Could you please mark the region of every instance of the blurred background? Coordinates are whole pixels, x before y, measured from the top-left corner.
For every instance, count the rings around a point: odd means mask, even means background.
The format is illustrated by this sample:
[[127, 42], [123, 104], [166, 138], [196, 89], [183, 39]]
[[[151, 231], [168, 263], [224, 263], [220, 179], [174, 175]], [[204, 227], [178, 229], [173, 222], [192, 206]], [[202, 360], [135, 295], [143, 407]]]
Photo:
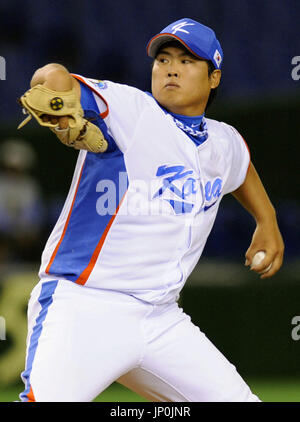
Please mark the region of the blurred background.
[[[46, 0], [42, 1], [0, 0], [0, 57], [0, 113], [0, 401], [13, 401], [21, 391], [20, 376], [25, 361], [26, 309], [30, 292], [36, 282], [41, 253], [61, 209], [71, 181], [77, 153], [56, 141], [52, 134], [42, 129], [33, 121], [20, 132], [15, 129], [23, 117], [16, 100], [27, 89], [34, 70], [50, 62], [62, 63], [71, 71], [89, 77], [130, 84], [142, 90], [150, 90], [150, 61], [145, 50], [148, 40], [171, 22], [184, 17], [195, 19], [213, 28], [222, 45], [224, 56], [221, 85], [215, 102], [207, 112], [207, 117], [227, 122], [237, 128], [248, 143], [253, 161], [276, 209], [286, 248], [284, 266], [276, 276], [263, 281], [243, 267], [245, 253], [251, 241], [255, 221], [229, 196], [225, 197], [203, 255], [182, 292], [181, 304], [193, 320], [236, 367], [263, 401], [300, 401], [300, 333], [293, 317], [300, 316], [300, 186], [299, 180], [300, 124], [300, 42], [299, 32], [300, 0], [275, 0], [271, 1], [249, 0], [162, 0], [158, 2], [133, 0], [104, 2], [89, 0]], [[139, 397], [114, 384], [97, 400], [110, 401], [140, 401]]]

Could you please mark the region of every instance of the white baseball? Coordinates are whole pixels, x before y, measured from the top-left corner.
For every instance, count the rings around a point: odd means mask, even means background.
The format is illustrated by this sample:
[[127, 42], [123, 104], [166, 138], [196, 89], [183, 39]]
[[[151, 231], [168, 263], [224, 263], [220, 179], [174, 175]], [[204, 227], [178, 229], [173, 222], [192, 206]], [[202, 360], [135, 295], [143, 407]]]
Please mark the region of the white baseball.
[[[262, 262], [266, 255], [267, 254], [263, 251], [258, 251], [254, 256], [252, 260], [251, 267], [252, 268], [256, 267], [257, 266]], [[272, 267], [272, 263], [262, 272], [264, 273], [268, 271]]]

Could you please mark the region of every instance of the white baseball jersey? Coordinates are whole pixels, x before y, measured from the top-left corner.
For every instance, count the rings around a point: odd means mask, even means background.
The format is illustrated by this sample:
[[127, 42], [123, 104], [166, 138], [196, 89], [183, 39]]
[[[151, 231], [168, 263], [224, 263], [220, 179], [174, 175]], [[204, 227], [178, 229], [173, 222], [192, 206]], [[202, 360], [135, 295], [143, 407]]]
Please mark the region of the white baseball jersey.
[[107, 290], [120, 291], [152, 304], [162, 304], [177, 300], [181, 289], [198, 261], [214, 222], [221, 199], [224, 195], [237, 189], [244, 181], [250, 161], [248, 149], [241, 135], [230, 125], [206, 118], [209, 138], [198, 147], [178, 125], [173, 117], [162, 109], [153, 97], [133, 87], [107, 81], [98, 81], [75, 75], [80, 82], [82, 94], [81, 103], [87, 117], [92, 117], [108, 139], [109, 147], [107, 152], [102, 154], [80, 151], [71, 186], [64, 207], [44, 249], [39, 276], [43, 280], [64, 279], [84, 286]]

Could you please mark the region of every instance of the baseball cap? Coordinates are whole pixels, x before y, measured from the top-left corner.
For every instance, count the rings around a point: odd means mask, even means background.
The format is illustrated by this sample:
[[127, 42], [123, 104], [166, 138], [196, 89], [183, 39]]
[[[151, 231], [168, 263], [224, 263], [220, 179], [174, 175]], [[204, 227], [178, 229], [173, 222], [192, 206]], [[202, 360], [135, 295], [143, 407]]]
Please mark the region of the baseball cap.
[[151, 38], [147, 45], [147, 52], [148, 56], [155, 58], [157, 51], [166, 41], [177, 40], [196, 56], [202, 58], [212, 61], [216, 69], [220, 69], [223, 59], [223, 51], [214, 31], [210, 28], [196, 21], [189, 18], [183, 18], [172, 23], [166, 27], [158, 34]]

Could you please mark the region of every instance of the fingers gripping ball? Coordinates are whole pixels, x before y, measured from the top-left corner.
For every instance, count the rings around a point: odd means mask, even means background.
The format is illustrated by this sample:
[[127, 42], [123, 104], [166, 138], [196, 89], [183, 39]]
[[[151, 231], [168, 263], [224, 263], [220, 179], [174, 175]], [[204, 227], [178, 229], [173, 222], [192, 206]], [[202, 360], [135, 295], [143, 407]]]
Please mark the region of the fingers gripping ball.
[[[95, 153], [106, 152], [108, 145], [103, 134], [98, 127], [84, 118], [84, 112], [82, 108], [78, 97], [74, 88], [68, 91], [54, 91], [42, 85], [38, 84], [24, 93], [24, 94], [18, 101], [23, 108], [23, 112], [29, 116], [17, 127], [19, 129], [29, 122], [33, 116], [40, 125], [48, 127], [54, 132], [61, 142], [70, 147], [87, 150]], [[56, 118], [68, 116], [69, 128], [61, 130], [58, 123], [52, 123], [51, 120], [44, 121], [42, 117], [45, 116], [55, 116]]]
[[[258, 251], [254, 256], [252, 260], [251, 267], [252, 268], [254, 269], [256, 267], [262, 262], [266, 255], [267, 254], [263, 251]], [[272, 266], [272, 262], [263, 272], [264, 273], [270, 270]]]

